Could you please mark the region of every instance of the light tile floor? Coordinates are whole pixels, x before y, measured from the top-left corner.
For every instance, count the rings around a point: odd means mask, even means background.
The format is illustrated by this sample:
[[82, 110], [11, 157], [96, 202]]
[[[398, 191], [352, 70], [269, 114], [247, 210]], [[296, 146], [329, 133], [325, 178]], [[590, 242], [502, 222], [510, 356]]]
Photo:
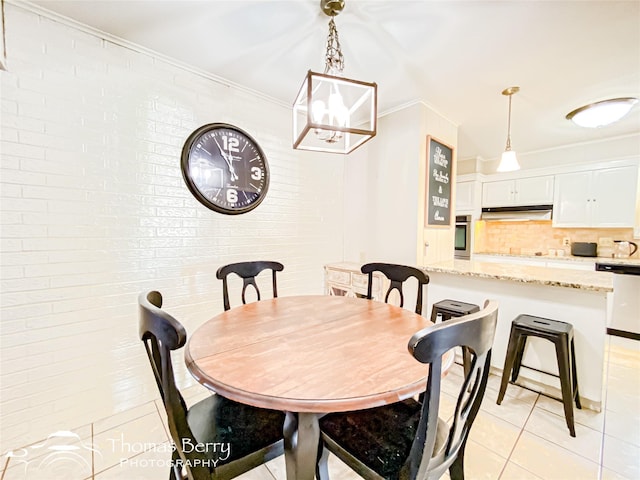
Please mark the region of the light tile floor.
[[[607, 360], [604, 374], [606, 390], [603, 412], [576, 410], [576, 438], [571, 438], [566, 427], [561, 403], [511, 384], [502, 405], [495, 405], [500, 379], [492, 374], [481, 410], [471, 431], [465, 462], [466, 476], [470, 479], [567, 480], [572, 479], [633, 480], [640, 479], [640, 342], [608, 336]], [[68, 432], [65, 437], [58, 435], [37, 444], [13, 450], [14, 457], [3, 455], [0, 480], [50, 480], [167, 479], [169, 470], [170, 446], [162, 405], [157, 401]], [[284, 459], [280, 457], [241, 476], [239, 480], [286, 480]], [[453, 391], [461, 373], [461, 367], [455, 365], [444, 381], [442, 403], [447, 412], [452, 412], [454, 405]], [[360, 478], [334, 457], [330, 457], [330, 474], [332, 479], [353, 480]], [[208, 393], [197, 385], [184, 392], [190, 404]], [[47, 445], [57, 446], [55, 456], [41, 454]]]

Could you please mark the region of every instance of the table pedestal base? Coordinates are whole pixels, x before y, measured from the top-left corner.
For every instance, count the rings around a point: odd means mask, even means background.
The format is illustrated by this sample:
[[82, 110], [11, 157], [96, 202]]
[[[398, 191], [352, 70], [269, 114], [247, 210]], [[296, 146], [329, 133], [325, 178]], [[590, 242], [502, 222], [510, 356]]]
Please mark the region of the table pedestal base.
[[[320, 439], [319, 418], [324, 414], [310, 413], [305, 413], [286, 412], [284, 427], [284, 444], [287, 480], [314, 480]], [[318, 472], [318, 478], [329, 478], [326, 469], [326, 461], [323, 461], [323, 472]]]

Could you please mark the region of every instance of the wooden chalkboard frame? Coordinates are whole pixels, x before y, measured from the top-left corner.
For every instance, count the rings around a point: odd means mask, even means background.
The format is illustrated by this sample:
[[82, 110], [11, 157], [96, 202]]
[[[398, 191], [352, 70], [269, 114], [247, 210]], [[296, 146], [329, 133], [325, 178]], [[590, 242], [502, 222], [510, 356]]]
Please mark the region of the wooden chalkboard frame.
[[425, 225], [432, 227], [449, 227], [451, 224], [451, 213], [452, 201], [451, 197], [452, 189], [452, 175], [454, 151], [454, 147], [447, 144], [439, 140], [432, 136], [427, 135], [427, 156], [425, 208]]

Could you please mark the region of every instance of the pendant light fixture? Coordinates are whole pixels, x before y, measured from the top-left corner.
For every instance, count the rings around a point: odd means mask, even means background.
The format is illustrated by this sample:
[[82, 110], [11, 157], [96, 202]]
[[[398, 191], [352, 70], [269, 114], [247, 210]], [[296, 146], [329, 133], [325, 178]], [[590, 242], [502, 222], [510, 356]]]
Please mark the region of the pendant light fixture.
[[639, 100], [634, 97], [624, 97], [604, 100], [580, 107], [567, 114], [566, 118], [573, 121], [578, 126], [589, 128], [597, 128], [609, 125], [618, 121], [628, 114], [633, 107]]
[[321, 9], [330, 18], [325, 60], [325, 71], [321, 74], [309, 70], [293, 105], [293, 149], [348, 154], [376, 135], [377, 107], [377, 84], [349, 79], [343, 76], [344, 60], [334, 19], [344, 8], [345, 0], [320, 0]]
[[500, 163], [497, 169], [498, 172], [506, 172], [519, 170], [520, 166], [517, 160], [516, 152], [511, 149], [510, 129], [511, 119], [511, 104], [512, 96], [519, 91], [519, 86], [513, 86], [502, 91], [502, 94], [509, 97], [508, 131], [505, 150], [502, 154]]

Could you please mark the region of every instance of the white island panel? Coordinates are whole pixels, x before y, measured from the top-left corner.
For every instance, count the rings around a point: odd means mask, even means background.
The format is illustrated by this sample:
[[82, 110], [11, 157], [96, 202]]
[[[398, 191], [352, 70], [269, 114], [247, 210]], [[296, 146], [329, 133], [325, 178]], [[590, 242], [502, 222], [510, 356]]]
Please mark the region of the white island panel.
[[[571, 323], [574, 328], [577, 370], [580, 394], [584, 406], [599, 411], [602, 403], [605, 336], [607, 323], [607, 302], [611, 291], [612, 280], [611, 275], [551, 269], [559, 275], [554, 276], [545, 268], [506, 265], [484, 264], [476, 262], [447, 262], [424, 267], [430, 278], [427, 299], [428, 312], [434, 303], [447, 298], [482, 305], [485, 299], [496, 299], [499, 303], [498, 322], [492, 358], [492, 367], [500, 374], [503, 368], [512, 320], [522, 313]], [[530, 336], [522, 364], [557, 374], [557, 362], [553, 343]], [[520, 372], [518, 383], [560, 398], [559, 379], [524, 367]]]

